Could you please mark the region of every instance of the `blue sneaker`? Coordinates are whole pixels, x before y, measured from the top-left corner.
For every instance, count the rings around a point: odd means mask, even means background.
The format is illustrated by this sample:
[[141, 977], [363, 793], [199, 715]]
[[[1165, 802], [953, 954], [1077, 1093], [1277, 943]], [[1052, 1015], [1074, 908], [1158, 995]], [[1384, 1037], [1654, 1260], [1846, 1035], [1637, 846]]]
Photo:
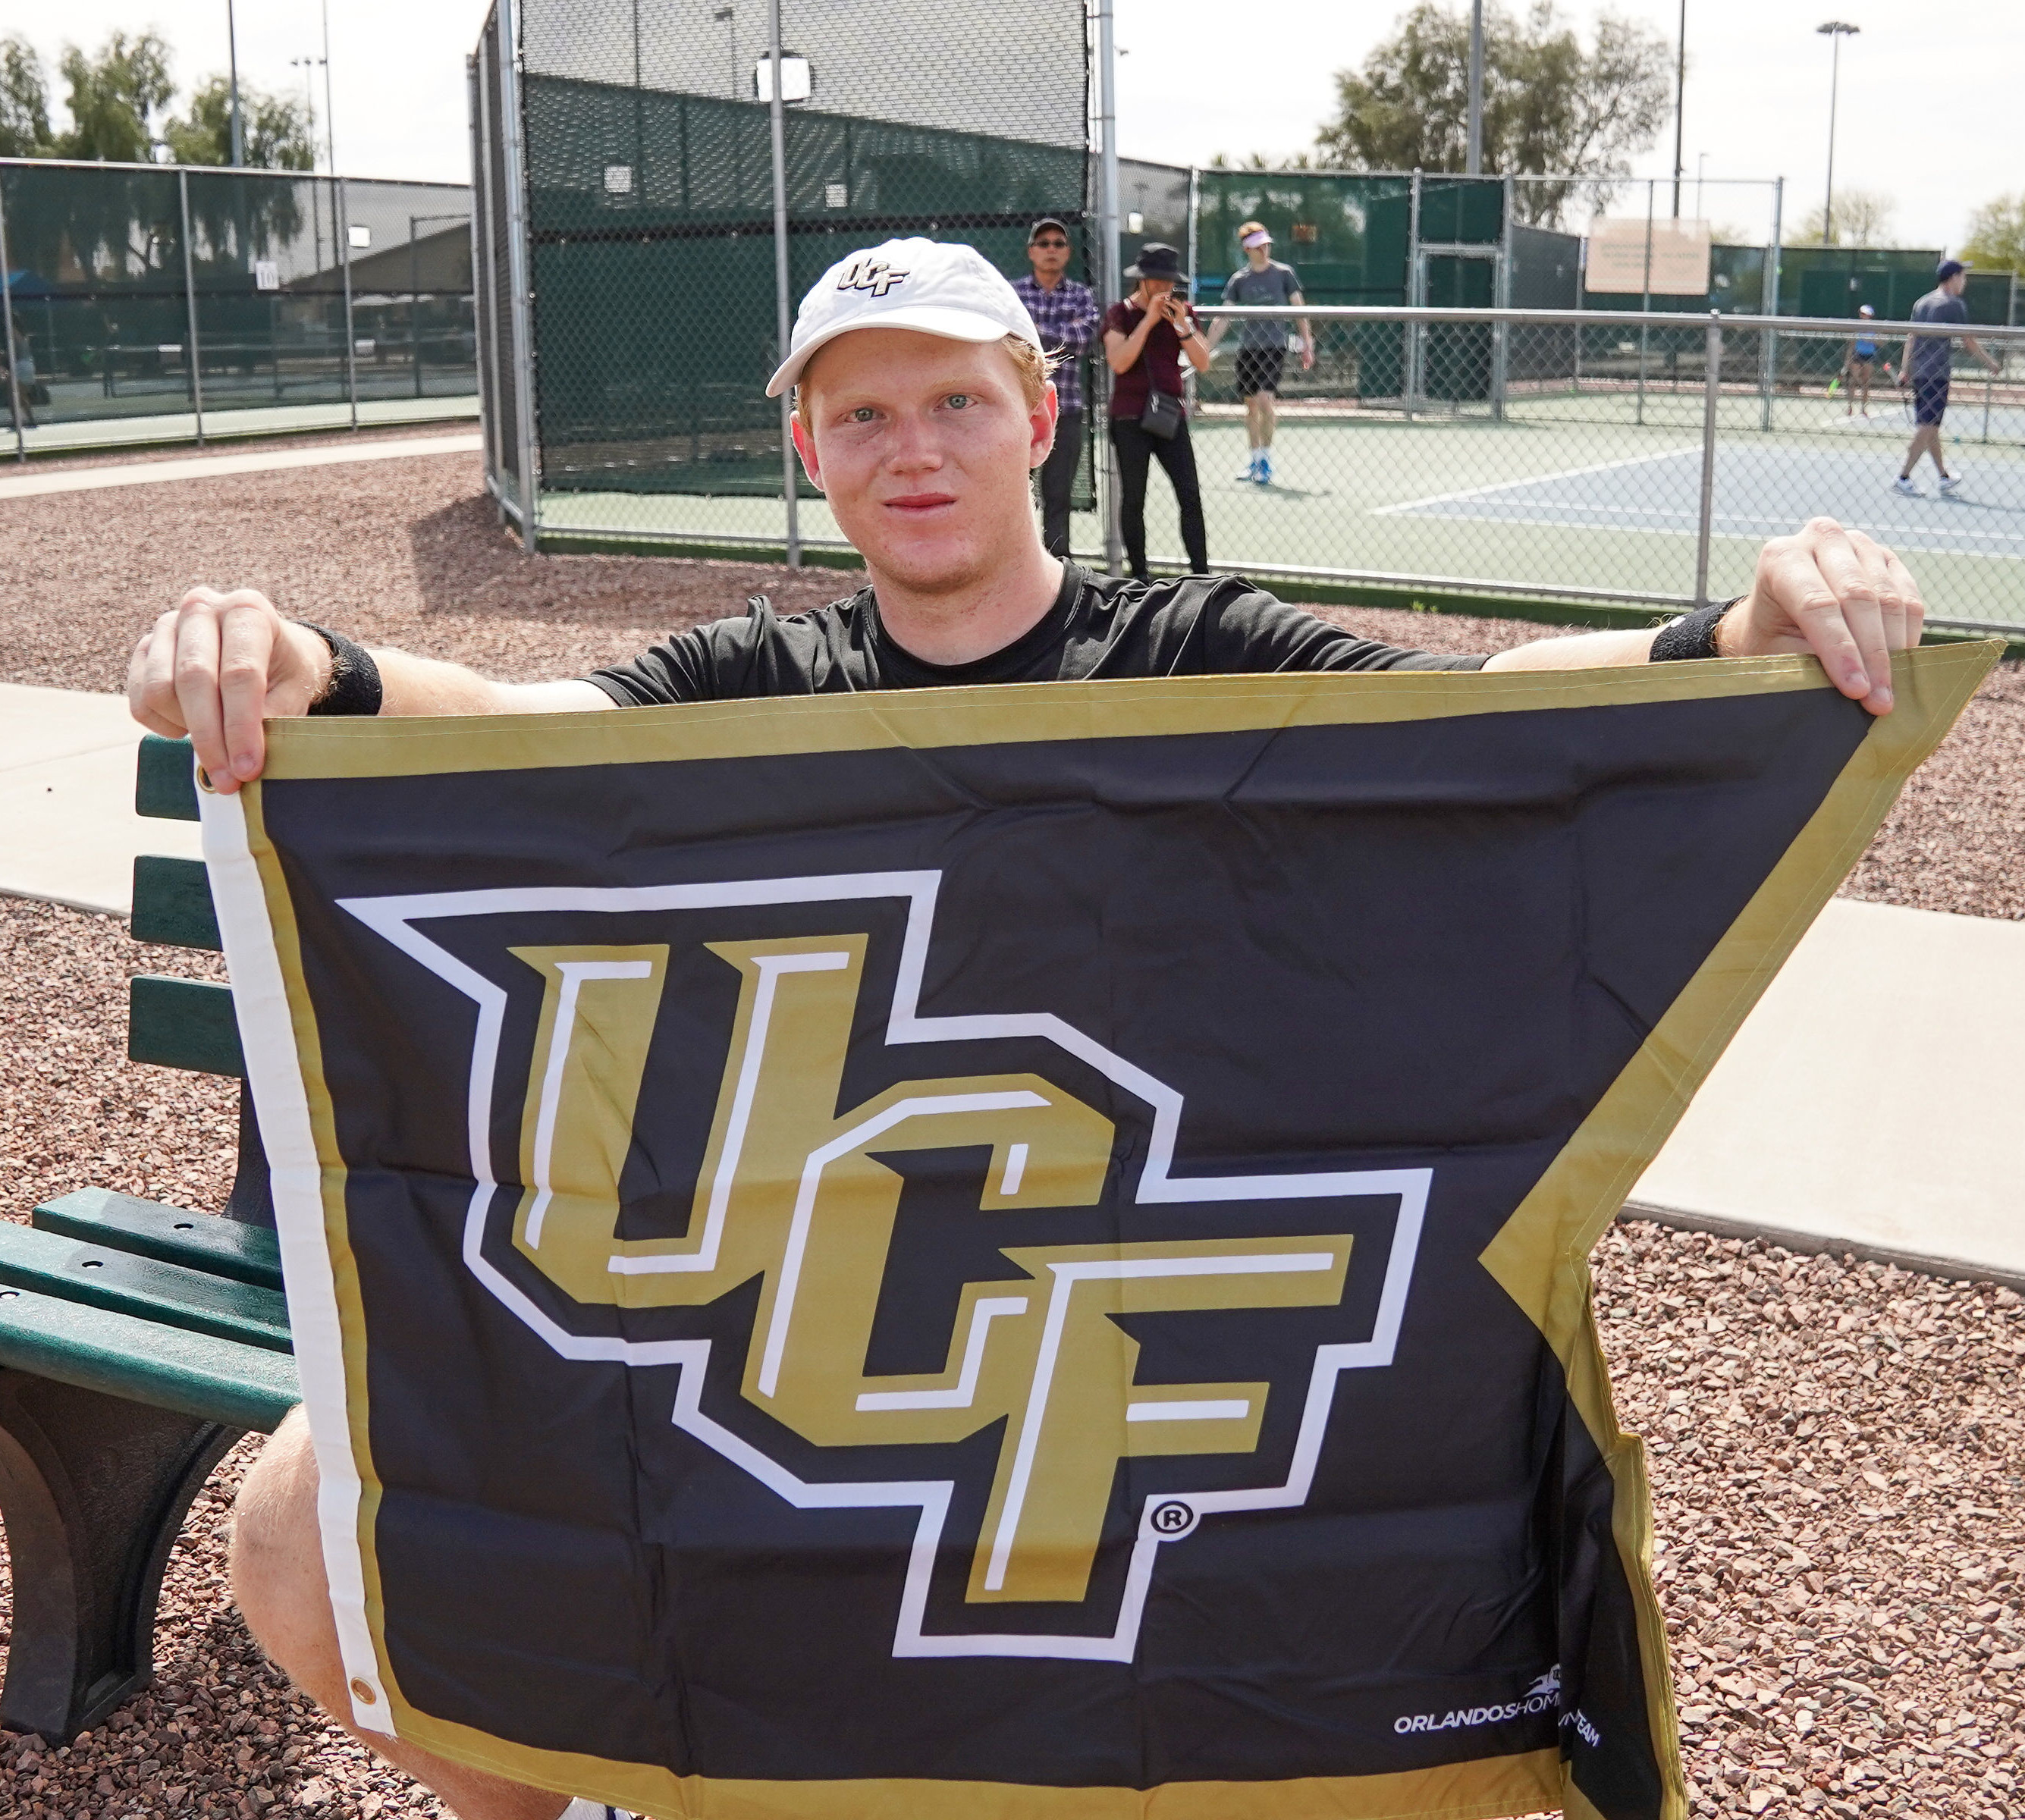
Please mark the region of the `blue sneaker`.
[[1259, 457], [1255, 449], [1248, 456], [1246, 465], [1237, 477], [1240, 482], [1255, 483], [1259, 478]]
[[1270, 452], [1262, 449], [1257, 457], [1255, 478], [1258, 484], [1269, 486], [1273, 484], [1273, 468]]

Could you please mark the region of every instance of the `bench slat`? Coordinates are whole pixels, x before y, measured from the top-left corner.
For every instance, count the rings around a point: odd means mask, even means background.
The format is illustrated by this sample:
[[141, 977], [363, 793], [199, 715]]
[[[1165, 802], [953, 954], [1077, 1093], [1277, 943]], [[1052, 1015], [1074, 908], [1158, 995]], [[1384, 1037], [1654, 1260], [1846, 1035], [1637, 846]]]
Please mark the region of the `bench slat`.
[[172, 740], [148, 733], [140, 741], [137, 765], [135, 807], [137, 814], [147, 817], [197, 821], [200, 818], [194, 780], [193, 750], [188, 739]]
[[216, 952], [222, 951], [222, 941], [205, 867], [200, 860], [156, 855], [140, 855], [134, 859], [130, 933], [136, 940]]
[[134, 1061], [243, 1078], [245, 1067], [229, 986], [165, 976], [138, 975], [130, 979], [129, 1057]]
[[59, 1382], [237, 1427], [271, 1432], [300, 1397], [295, 1361], [286, 1354], [216, 1337], [169, 1328], [149, 1320], [20, 1288], [0, 1287], [0, 1363]]
[[283, 1351], [292, 1349], [285, 1301], [282, 1293], [31, 1227], [0, 1222], [0, 1282], [161, 1322], [167, 1326]]
[[278, 1244], [274, 1231], [213, 1214], [186, 1209], [105, 1189], [89, 1187], [36, 1207], [30, 1224], [39, 1229], [273, 1290], [284, 1287]]

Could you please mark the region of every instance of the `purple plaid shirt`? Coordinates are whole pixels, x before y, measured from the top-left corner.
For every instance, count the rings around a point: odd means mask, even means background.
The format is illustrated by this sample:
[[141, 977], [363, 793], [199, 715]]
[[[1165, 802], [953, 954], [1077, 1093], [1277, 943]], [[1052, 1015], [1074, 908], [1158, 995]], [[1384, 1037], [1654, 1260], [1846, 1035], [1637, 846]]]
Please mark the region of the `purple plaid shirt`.
[[1097, 329], [1099, 315], [1091, 288], [1064, 277], [1052, 291], [1043, 289], [1031, 273], [1013, 281], [1013, 288], [1031, 314], [1046, 350], [1064, 356], [1053, 374], [1061, 413], [1082, 410], [1082, 365]]

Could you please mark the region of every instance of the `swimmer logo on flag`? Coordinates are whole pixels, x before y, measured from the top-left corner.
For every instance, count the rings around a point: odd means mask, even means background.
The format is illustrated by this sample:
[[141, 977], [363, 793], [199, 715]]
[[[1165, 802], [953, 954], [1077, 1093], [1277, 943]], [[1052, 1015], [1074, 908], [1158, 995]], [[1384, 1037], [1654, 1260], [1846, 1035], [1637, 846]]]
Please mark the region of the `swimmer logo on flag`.
[[1902, 660], [1897, 713], [1873, 721], [1797, 659], [1560, 675], [1215, 678], [764, 702], [497, 721], [279, 724], [268, 777], [241, 798], [206, 798], [206, 838], [283, 1232], [296, 1346], [323, 1474], [325, 1558], [358, 1723], [516, 1779], [661, 1815], [713, 1811], [1139, 1816], [1156, 1790], [1204, 1816], [1685, 1813], [1639, 1444], [1618, 1430], [1587, 1301], [1586, 1254], [1725, 1040], [1990, 661], [1960, 646]]

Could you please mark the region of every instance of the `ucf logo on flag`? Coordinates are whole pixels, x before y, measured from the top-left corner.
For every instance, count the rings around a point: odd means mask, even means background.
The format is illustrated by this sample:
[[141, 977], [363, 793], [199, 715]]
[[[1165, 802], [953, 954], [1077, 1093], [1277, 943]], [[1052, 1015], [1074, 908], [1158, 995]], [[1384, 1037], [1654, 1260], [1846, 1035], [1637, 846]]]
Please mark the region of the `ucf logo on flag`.
[[1619, 1431], [1588, 1308], [1586, 1256], [1725, 1041], [1993, 659], [1960, 645], [1901, 659], [1896, 713], [1874, 721], [1797, 659], [1558, 674], [1227, 677], [810, 698], [497, 721], [279, 723], [260, 784], [204, 803], [206, 842], [278, 1207], [298, 1355], [325, 1478], [325, 1555], [358, 1723], [516, 1779], [666, 1817], [991, 1816], [996, 1820], [1571, 1814], [1670, 1820], [1685, 1813], [1639, 1443]]

